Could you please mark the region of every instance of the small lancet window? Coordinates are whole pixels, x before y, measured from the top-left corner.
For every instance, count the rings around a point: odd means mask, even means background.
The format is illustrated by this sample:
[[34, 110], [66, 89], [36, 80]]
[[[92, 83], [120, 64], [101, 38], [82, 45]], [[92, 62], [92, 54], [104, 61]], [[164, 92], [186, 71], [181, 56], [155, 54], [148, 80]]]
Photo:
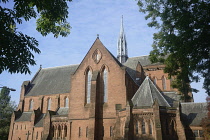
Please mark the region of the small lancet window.
[[50, 110], [51, 110], [51, 98], [48, 99], [48, 104], [47, 109]]
[[36, 139], [38, 139], [38, 132], [37, 130]]
[[162, 80], [163, 91], [164, 90], [166, 90], [166, 79], [163, 75]]
[[88, 125], [86, 128], [86, 138], [88, 138]]
[[113, 135], [113, 128], [114, 127], [110, 126], [110, 137], [114, 136]]
[[152, 121], [150, 121], [149, 126], [149, 134], [152, 134]]
[[81, 137], [81, 127], [79, 127], [79, 137]]
[[105, 103], [106, 102], [107, 102], [108, 97], [107, 93], [108, 95], [107, 90], [108, 77], [108, 73], [106, 69], [104, 69], [103, 74], [103, 86], [104, 98], [103, 98]]
[[86, 103], [90, 103], [90, 98], [91, 94], [90, 96], [91, 92], [91, 86], [92, 72], [89, 70], [88, 70], [86, 78]]
[[52, 136], [55, 137], [57, 136], [55, 134], [57, 133], [55, 133], [56, 129], [54, 125], [52, 128], [53, 132], [52, 130]]
[[65, 104], [64, 105], [65, 107], [69, 107], [69, 98], [67, 96], [65, 99]]
[[142, 120], [142, 134], [146, 134], [145, 127], [145, 122], [146, 121]]
[[67, 137], [67, 126], [65, 124], [64, 131], [64, 137]]
[[61, 132], [62, 134], [61, 130], [62, 132], [61, 127], [59, 124], [58, 129], [58, 137], [61, 137]]
[[157, 85], [157, 81], [156, 77], [154, 77], [153, 82], [155, 86]]
[[138, 122], [137, 120], [135, 126], [136, 124], [135, 129], [136, 127], [135, 131], [136, 129], [136, 134], [138, 134]]
[[32, 98], [29, 103], [29, 110], [33, 110], [33, 106], [34, 102]]

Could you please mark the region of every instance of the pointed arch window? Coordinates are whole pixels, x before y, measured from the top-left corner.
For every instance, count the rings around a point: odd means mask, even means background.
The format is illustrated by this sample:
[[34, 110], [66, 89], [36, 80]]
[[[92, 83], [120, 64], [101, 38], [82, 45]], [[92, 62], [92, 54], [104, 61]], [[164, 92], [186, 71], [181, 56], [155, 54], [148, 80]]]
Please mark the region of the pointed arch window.
[[91, 85], [92, 73], [90, 69], [89, 69], [86, 76], [86, 103], [90, 103], [91, 89]]
[[65, 124], [64, 129], [64, 137], [67, 137], [67, 126]]
[[79, 137], [81, 137], [81, 127], [79, 127]]
[[162, 80], [163, 91], [164, 90], [166, 90], [166, 79], [163, 75]]
[[86, 128], [86, 138], [88, 138], [88, 125]]
[[38, 132], [37, 130], [36, 139], [38, 139]]
[[61, 137], [61, 126], [59, 124], [58, 129], [58, 137]]
[[51, 110], [51, 98], [49, 98], [48, 101], [47, 109], [50, 110]]
[[154, 86], [155, 85], [156, 87], [157, 83], [157, 80], [155, 76], [153, 79]]
[[55, 137], [57, 136], [54, 134], [56, 134], [55, 130], [56, 132], [56, 128], [53, 124], [52, 129], [52, 136]]
[[146, 121], [142, 120], [142, 134], [146, 134], [145, 127], [145, 122]]
[[150, 121], [149, 124], [149, 134], [150, 134], [154, 133], [152, 131], [152, 121]]
[[106, 69], [107, 68], [104, 68], [103, 73], [103, 89], [104, 97], [103, 98], [104, 102], [107, 102], [108, 96], [107, 88], [108, 78], [108, 73]]
[[67, 107], [69, 107], [69, 98], [67, 97], [66, 96], [64, 106]]
[[33, 110], [33, 106], [34, 102], [32, 98], [29, 103], [29, 110]]
[[114, 136], [113, 135], [113, 126], [110, 126], [110, 137]]
[[135, 128], [136, 132], [137, 135], [139, 130], [138, 129], [138, 121], [136, 121], [135, 125], [136, 125], [135, 127], [136, 129]]

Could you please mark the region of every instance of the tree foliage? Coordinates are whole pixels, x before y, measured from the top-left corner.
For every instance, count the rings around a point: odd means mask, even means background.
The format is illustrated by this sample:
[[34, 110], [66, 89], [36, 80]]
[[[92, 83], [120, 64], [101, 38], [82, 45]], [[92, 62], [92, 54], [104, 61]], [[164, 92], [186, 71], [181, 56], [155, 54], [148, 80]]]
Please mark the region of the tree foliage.
[[1, 125], [0, 130], [0, 136], [1, 140], [7, 140], [8, 138], [10, 124], [11, 116], [16, 107], [15, 103], [10, 101], [10, 97], [11, 98], [9, 94], [10, 92], [8, 88], [7, 87], [3, 87], [0, 93], [0, 127]]
[[[4, 7], [0, 5], [0, 73], [6, 70], [11, 73], [30, 73], [29, 65], [34, 65], [36, 64], [33, 53], [40, 53], [40, 50], [38, 48], [38, 41], [34, 38], [27, 35], [17, 30], [17, 25], [23, 23], [23, 21], [28, 21], [33, 18], [37, 19], [36, 25], [37, 24], [36, 30], [44, 36], [49, 35], [47, 34], [52, 33], [56, 38], [60, 35], [66, 37], [70, 32], [70, 26], [67, 21], [68, 15], [68, 7], [67, 2], [72, 0], [29, 0], [31, 1], [25, 0], [14, 0], [14, 4], [13, 8], [9, 9]], [[0, 0], [0, 3], [13, 3], [8, 0]]]
[[159, 30], [153, 36], [154, 41], [152, 45], [153, 49], [150, 53], [150, 60], [153, 62], [161, 62], [166, 63], [165, 72], [169, 73], [169, 76], [175, 76], [176, 78], [173, 83], [173, 87], [178, 88], [180, 92], [187, 96], [187, 93], [194, 91], [196, 92], [197, 90], [190, 87], [190, 83], [194, 81], [198, 82], [200, 76], [204, 77], [204, 81], [203, 86], [208, 94], [210, 95], [210, 30], [210, 0], [145, 0], [139, 0], [138, 4], [140, 8], [140, 11], [146, 14], [145, 19], [150, 19], [150, 22], [148, 24], [149, 27], [154, 27]]

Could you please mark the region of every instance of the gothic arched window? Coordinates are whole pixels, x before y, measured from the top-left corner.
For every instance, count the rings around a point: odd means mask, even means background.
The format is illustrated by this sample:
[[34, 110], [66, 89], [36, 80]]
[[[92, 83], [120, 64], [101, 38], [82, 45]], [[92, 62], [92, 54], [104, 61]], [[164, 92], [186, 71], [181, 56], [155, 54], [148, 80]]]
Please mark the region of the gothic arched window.
[[51, 110], [51, 98], [49, 98], [48, 101], [47, 109], [50, 110]]
[[164, 90], [166, 90], [166, 79], [163, 75], [162, 80], [163, 91]]
[[64, 107], [69, 107], [69, 100], [67, 96], [65, 99]]
[[107, 102], [108, 96], [107, 89], [108, 77], [108, 73], [106, 69], [107, 68], [104, 68], [103, 73], [103, 87], [104, 99], [103, 97], [104, 102]]
[[145, 127], [145, 122], [146, 121], [142, 120], [142, 134], [146, 134]]
[[38, 139], [38, 130], [36, 134], [36, 139]]
[[157, 80], [155, 76], [153, 79], [154, 86], [155, 85], [156, 87], [157, 83]]
[[59, 124], [58, 129], [58, 137], [61, 137], [61, 126]]
[[91, 89], [91, 85], [92, 73], [90, 69], [89, 69], [86, 75], [86, 103], [90, 103]]
[[152, 134], [153, 133], [152, 128], [152, 121], [150, 119], [149, 126], [149, 134]]
[[32, 98], [29, 103], [29, 110], [33, 110], [33, 104], [34, 102]]
[[138, 134], [138, 121], [136, 121], [135, 126], [136, 129], [134, 130], [136, 130], [136, 134]]
[[79, 127], [79, 137], [81, 137], [81, 127]]
[[86, 138], [88, 138], [88, 125], [86, 128]]
[[64, 131], [64, 137], [67, 137], [67, 126], [65, 124]]

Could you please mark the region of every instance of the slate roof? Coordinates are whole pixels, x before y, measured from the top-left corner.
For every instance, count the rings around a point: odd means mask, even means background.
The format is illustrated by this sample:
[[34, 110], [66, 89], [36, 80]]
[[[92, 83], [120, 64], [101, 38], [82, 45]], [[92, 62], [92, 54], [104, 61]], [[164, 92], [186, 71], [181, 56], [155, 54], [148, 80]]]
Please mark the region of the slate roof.
[[[71, 89], [71, 74], [75, 73], [79, 65], [67, 65], [69, 66], [64, 66], [48, 68], [44, 68], [39, 70], [32, 80], [30, 86], [31, 84], [31, 87], [25, 96], [32, 96], [45, 95], [54, 94], [69, 93]], [[149, 60], [149, 56], [145, 56], [135, 57], [130, 58], [122, 65], [109, 51], [109, 50], [105, 48], [111, 55], [117, 63], [121, 66], [125, 66], [127, 67], [126, 70], [134, 81], [135, 83], [136, 81], [136, 67], [138, 63], [139, 62], [140, 62], [142, 66], [150, 65], [154, 65], [158, 63], [156, 63], [152, 64]]]
[[57, 112], [57, 115], [67, 115], [69, 111], [69, 108], [67, 107], [60, 107]]
[[170, 107], [170, 106], [166, 100], [163, 96], [158, 90], [151, 80], [150, 80], [148, 76], [147, 76], [135, 94], [132, 99], [133, 105], [138, 107], [149, 106], [147, 107], [151, 106], [150, 107], [154, 104], [155, 99], [157, 100], [160, 106], [163, 106]]
[[31, 83], [32, 88], [30, 89], [26, 95], [27, 96], [47, 95], [49, 94], [68, 93], [70, 92], [71, 74], [73, 74], [76, 70], [78, 66], [79, 65], [71, 65], [67, 66], [63, 66], [59, 67], [47, 68], [42, 69], [36, 74]]
[[35, 127], [43, 127], [43, 122], [45, 114], [42, 114], [35, 125]]
[[162, 63], [151, 63], [151, 61], [149, 59], [149, 55], [145, 56], [143, 56], [135, 57], [128, 58], [128, 60], [124, 63], [122, 64], [127, 67], [126, 70], [133, 80], [137, 83], [136, 78], [136, 68], [138, 63], [142, 64], [140, 65], [144, 67], [145, 66], [149, 66], [161, 64]]
[[203, 118], [207, 117], [207, 103], [181, 103], [182, 110], [182, 114], [181, 115], [183, 119], [183, 121], [185, 124], [186, 125], [195, 126], [199, 126]]
[[162, 63], [151, 63], [151, 61], [149, 59], [149, 55], [145, 55], [145, 56], [134, 57], [128, 58], [128, 60], [124, 63], [122, 64], [132, 69], [136, 70], [136, 67], [137, 65], [139, 61], [142, 66], [155, 65], [160, 64]]
[[32, 112], [23, 112], [20, 117], [15, 120], [15, 122], [29, 121], [31, 121], [31, 118]]
[[162, 92], [162, 94], [164, 97], [168, 102], [171, 106], [173, 106], [173, 102], [175, 101], [179, 101], [181, 97], [181, 95], [176, 92]]

